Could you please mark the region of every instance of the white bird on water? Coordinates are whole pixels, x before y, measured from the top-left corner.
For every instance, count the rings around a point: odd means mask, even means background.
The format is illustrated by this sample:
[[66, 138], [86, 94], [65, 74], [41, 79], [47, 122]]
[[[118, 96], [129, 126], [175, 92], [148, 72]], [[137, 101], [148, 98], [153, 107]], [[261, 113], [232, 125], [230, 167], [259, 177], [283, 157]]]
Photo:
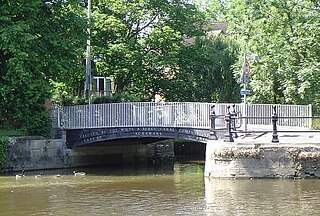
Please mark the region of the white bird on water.
[[40, 173], [36, 175], [35, 174], [35, 178], [41, 178], [42, 177], [42, 173]]
[[55, 175], [54, 178], [61, 178], [63, 176], [59, 174], [59, 173]]
[[74, 176], [84, 176], [87, 174], [84, 172], [73, 171]]
[[18, 179], [22, 179], [20, 178], [25, 177], [24, 172], [24, 170], [22, 170], [20, 174], [18, 174], [15, 176], [17, 181], [17, 179]]

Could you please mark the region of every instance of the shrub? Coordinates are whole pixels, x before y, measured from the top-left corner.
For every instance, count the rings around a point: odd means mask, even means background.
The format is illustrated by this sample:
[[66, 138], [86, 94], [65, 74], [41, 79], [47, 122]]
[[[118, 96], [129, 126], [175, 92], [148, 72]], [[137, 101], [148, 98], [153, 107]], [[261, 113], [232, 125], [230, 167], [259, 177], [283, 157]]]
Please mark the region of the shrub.
[[117, 93], [111, 96], [105, 96], [97, 97], [93, 99], [92, 103], [97, 104], [108, 103], [112, 103], [129, 102], [135, 102], [140, 101], [139, 98], [136, 97], [132, 95], [125, 93]]
[[51, 122], [49, 114], [46, 110], [45, 110], [37, 112], [31, 113], [26, 117], [26, 119], [25, 124], [23, 128], [27, 131], [27, 134], [32, 136], [36, 135], [41, 136], [48, 136], [50, 132], [50, 126], [51, 128], [50, 122]]
[[8, 151], [9, 141], [7, 137], [0, 137], [0, 168], [3, 168], [5, 164], [6, 159], [8, 154]]
[[320, 130], [320, 119], [313, 119], [312, 122], [312, 128], [316, 130]]

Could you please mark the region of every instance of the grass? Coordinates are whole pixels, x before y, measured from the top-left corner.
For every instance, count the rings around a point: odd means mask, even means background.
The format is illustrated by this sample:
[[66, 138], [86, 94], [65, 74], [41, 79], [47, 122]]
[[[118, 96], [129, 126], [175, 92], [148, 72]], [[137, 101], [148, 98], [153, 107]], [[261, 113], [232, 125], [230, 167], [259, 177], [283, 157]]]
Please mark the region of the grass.
[[26, 135], [24, 131], [16, 129], [10, 129], [4, 128], [0, 128], [0, 137], [11, 137], [20, 136], [24, 136]]

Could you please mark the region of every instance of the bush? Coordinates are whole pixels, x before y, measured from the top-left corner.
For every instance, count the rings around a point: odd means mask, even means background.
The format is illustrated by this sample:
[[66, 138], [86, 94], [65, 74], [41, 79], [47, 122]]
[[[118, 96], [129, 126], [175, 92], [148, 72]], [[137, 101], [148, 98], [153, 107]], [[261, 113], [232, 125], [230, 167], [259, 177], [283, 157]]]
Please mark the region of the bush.
[[115, 103], [119, 102], [118, 99], [112, 96], [103, 96], [99, 97], [93, 98], [92, 103], [95, 104], [110, 103]]
[[8, 151], [9, 141], [7, 137], [0, 137], [0, 168], [3, 168], [5, 164], [6, 159], [8, 154]]
[[[133, 95], [131, 95], [127, 93], [117, 93], [111, 96], [107, 96], [93, 97], [92, 99], [92, 103], [94, 104], [111, 103], [130, 102], [136, 102], [141, 101], [139, 98]], [[67, 106], [80, 105], [84, 105], [88, 103], [84, 97], [78, 97], [68, 96], [63, 98], [62, 99], [61, 97], [59, 101], [55, 101], [53, 102], [59, 105]]]
[[320, 130], [320, 119], [313, 119], [312, 122], [312, 128], [316, 130]]
[[35, 112], [31, 114], [31, 112], [27, 118], [26, 119], [25, 124], [23, 128], [27, 131], [28, 135], [35, 136], [33, 135], [44, 136], [48, 136], [50, 132], [50, 126], [51, 128], [50, 122], [51, 122], [49, 113], [45, 110], [42, 111], [36, 112]]
[[111, 96], [103, 96], [94, 98], [92, 102], [94, 104], [111, 103], [129, 102], [135, 102], [140, 101], [139, 98], [136, 97], [132, 95], [125, 93], [117, 93]]

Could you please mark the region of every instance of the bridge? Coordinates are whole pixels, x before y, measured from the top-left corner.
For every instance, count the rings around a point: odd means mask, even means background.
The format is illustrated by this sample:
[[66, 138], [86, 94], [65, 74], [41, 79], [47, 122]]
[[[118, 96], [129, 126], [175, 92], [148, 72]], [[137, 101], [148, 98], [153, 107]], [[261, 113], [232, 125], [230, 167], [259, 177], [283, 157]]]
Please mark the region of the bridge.
[[[195, 141], [205, 143], [210, 139], [210, 130], [212, 130], [212, 122], [210, 118], [214, 107], [215, 116], [214, 125], [215, 129], [222, 129], [226, 127], [225, 116], [229, 111], [236, 117], [236, 123], [239, 128], [249, 125], [272, 125], [273, 104], [239, 104], [206, 103], [188, 102], [162, 102], [158, 103], [148, 102], [134, 102], [132, 103], [113, 103], [70, 106], [63, 107], [56, 110], [56, 117], [54, 122], [56, 126], [66, 131], [67, 147], [71, 149], [80, 146], [85, 146], [107, 141], [118, 142], [122, 140], [130, 139], [130, 142], [144, 142], [149, 143], [166, 139], [182, 139]], [[307, 128], [311, 127], [311, 119], [307, 117], [312, 116], [310, 105], [275, 105], [279, 117], [284, 116], [296, 116], [300, 118], [279, 118], [277, 123], [279, 126], [302, 127]], [[233, 107], [228, 111], [227, 106]], [[260, 118], [252, 118], [255, 116]]]

